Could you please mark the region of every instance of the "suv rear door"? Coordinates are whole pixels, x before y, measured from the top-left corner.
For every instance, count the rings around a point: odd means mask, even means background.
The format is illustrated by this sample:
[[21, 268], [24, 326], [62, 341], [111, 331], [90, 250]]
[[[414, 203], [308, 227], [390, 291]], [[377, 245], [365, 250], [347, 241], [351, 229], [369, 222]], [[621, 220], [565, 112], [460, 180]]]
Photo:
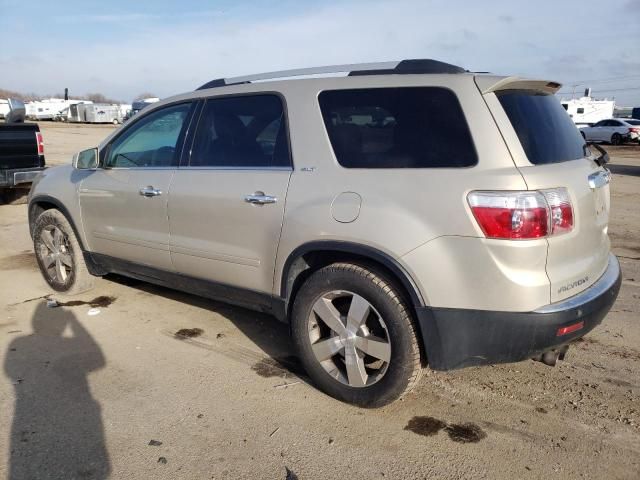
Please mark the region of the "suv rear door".
[[276, 93], [209, 98], [204, 105], [187, 162], [179, 168], [172, 184], [169, 199], [170, 247], [173, 264], [177, 272], [193, 277], [270, 294], [272, 290], [276, 254], [281, 233], [287, 190], [292, 169], [285, 118], [284, 103]]
[[550, 301], [556, 302], [574, 295], [587, 288], [599, 278], [607, 267], [610, 245], [607, 234], [610, 202], [609, 198], [608, 171], [596, 163], [579, 132], [553, 93], [560, 86], [552, 82], [531, 82], [519, 81], [512, 84], [503, 83], [499, 89], [485, 89], [485, 98], [507, 143], [515, 163], [527, 184], [529, 190], [541, 190], [562, 187], [567, 188], [573, 211], [573, 227], [571, 232], [548, 236], [547, 274], [551, 284]]

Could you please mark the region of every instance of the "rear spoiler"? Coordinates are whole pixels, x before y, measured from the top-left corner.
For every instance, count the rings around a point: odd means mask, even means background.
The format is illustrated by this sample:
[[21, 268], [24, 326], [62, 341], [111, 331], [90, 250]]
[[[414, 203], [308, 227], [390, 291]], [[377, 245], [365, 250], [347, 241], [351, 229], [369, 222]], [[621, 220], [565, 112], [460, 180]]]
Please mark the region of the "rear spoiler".
[[543, 93], [554, 94], [563, 86], [560, 83], [546, 80], [534, 80], [513, 76], [508, 77], [488, 75], [475, 75], [475, 83], [483, 94], [504, 90], [532, 90], [539, 91]]

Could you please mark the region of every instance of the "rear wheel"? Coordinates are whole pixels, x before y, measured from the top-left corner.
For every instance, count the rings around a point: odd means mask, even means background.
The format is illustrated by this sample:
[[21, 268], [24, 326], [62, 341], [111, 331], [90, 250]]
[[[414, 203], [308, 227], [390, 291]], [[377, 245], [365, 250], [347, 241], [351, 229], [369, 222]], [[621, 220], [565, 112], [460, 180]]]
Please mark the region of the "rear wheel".
[[421, 375], [420, 353], [415, 329], [408, 306], [393, 283], [379, 274], [362, 266], [345, 263], [336, 263], [323, 268], [312, 274], [299, 291], [294, 302], [292, 317], [292, 336], [298, 355], [309, 376], [322, 391], [340, 400], [365, 407], [379, 407], [398, 399], [411, 390]]
[[622, 138], [620, 134], [616, 133], [614, 133], [611, 138], [611, 142], [609, 142], [613, 145], [620, 145], [622, 142]]
[[93, 278], [88, 271], [84, 259], [79, 243], [69, 222], [59, 210], [51, 209], [42, 212], [36, 220], [33, 233], [34, 248], [38, 264], [42, 274], [49, 285], [56, 291], [71, 295], [81, 293], [93, 288]]

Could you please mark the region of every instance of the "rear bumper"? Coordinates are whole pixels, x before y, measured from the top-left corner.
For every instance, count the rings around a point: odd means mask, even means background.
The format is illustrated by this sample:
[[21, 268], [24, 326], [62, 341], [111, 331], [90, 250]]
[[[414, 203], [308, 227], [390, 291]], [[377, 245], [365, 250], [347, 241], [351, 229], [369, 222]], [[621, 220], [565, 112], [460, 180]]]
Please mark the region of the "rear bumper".
[[0, 170], [0, 187], [18, 187], [25, 186], [31, 183], [40, 172], [44, 170], [44, 167], [36, 167], [32, 168], [24, 168]]
[[[621, 273], [619, 263], [614, 255], [610, 255], [608, 266], [605, 272], [596, 283], [577, 295], [566, 300], [552, 304], [531, 312], [511, 312], [425, 307], [417, 309], [423, 342], [430, 367], [435, 370], [447, 370], [477, 365], [521, 361], [566, 344], [583, 336], [601, 323], [617, 297], [621, 282]], [[580, 323], [584, 323], [583, 327], [569, 334], [558, 336], [558, 329]]]

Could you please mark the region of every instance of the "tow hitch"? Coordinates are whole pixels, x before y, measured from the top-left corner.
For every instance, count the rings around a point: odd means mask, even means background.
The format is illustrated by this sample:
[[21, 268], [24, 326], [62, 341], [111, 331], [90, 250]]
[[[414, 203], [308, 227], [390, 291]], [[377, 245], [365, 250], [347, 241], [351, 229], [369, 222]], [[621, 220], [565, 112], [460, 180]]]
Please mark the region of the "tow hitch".
[[533, 360], [541, 362], [549, 366], [555, 366], [558, 360], [564, 360], [570, 345], [564, 345], [564, 346], [554, 349], [548, 351], [534, 357], [533, 356]]

